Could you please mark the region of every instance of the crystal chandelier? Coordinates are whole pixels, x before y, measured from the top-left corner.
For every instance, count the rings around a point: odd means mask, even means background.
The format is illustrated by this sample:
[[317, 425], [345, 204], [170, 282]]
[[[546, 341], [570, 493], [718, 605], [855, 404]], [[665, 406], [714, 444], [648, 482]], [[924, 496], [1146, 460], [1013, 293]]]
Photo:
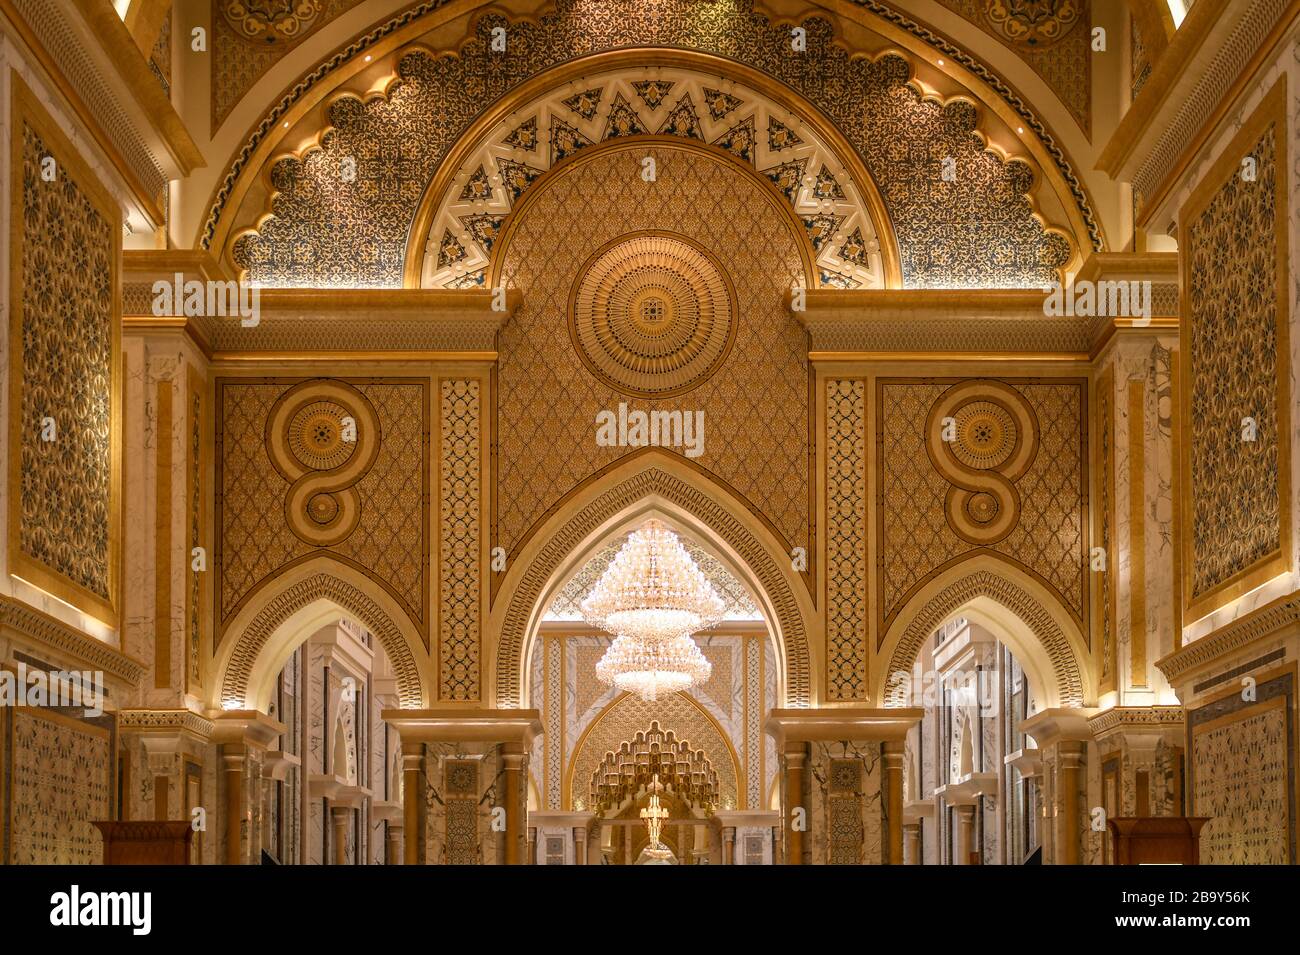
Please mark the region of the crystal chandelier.
[[661, 643], [651, 643], [625, 635], [619, 635], [596, 666], [597, 678], [621, 690], [634, 693], [643, 700], [655, 701], [660, 693], [670, 694], [707, 682], [711, 674], [711, 666], [689, 635], [682, 634]]
[[725, 605], [675, 535], [659, 520], [650, 520], [630, 536], [591, 592], [581, 603], [582, 617], [590, 624], [611, 633], [633, 637], [647, 643], [658, 643], [708, 628], [723, 618]]
[[599, 680], [652, 702], [660, 694], [680, 691], [708, 680], [712, 668], [689, 635], [722, 620], [726, 607], [675, 535], [659, 521], [652, 519], [631, 535], [580, 607], [586, 621], [615, 635], [615, 640], [595, 669]]

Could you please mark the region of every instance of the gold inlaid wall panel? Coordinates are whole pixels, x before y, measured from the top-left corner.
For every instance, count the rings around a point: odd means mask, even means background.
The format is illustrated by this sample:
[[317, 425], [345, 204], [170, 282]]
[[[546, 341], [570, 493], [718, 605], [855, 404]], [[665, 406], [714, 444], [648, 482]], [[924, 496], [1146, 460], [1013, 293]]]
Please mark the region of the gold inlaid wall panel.
[[[563, 495], [638, 447], [597, 445], [596, 414], [626, 405], [631, 410], [703, 413], [704, 429], [699, 455], [686, 458], [727, 483], [772, 524], [791, 546], [809, 546], [809, 380], [804, 333], [781, 305], [784, 291], [806, 280], [795, 225], [774, 190], [709, 148], [670, 144], [619, 144], [579, 156], [532, 190], [501, 241], [501, 270], [506, 285], [527, 290], [522, 304], [500, 333], [497, 380], [494, 544], [512, 553]], [[688, 391], [670, 398], [635, 398], [609, 387], [580, 361], [567, 332], [569, 296], [584, 263], [613, 238], [666, 229], [712, 251], [736, 291], [734, 343], [715, 373]], [[656, 160], [656, 182], [641, 179], [643, 156]], [[663, 450], [685, 455], [685, 444]]]
[[826, 476], [826, 586], [827, 656], [826, 695], [829, 700], [865, 700], [868, 694], [867, 575], [866, 380], [860, 379], [829, 379], [825, 382]]
[[113, 627], [119, 622], [121, 578], [121, 367], [119, 302], [121, 214], [118, 205], [18, 75], [11, 72], [9, 401], [8, 570]]
[[[430, 457], [429, 382], [424, 379], [222, 379], [217, 379], [217, 549], [215, 557], [219, 625], [223, 627], [254, 591], [285, 568], [325, 552], [372, 578], [397, 599], [428, 642], [430, 550], [427, 504], [433, 464]], [[350, 418], [356, 440], [346, 440]]]
[[1181, 364], [1181, 528], [1185, 620], [1194, 621], [1292, 567], [1290, 443], [1289, 242], [1287, 90], [1285, 76], [1276, 83], [1179, 212], [1183, 295]]
[[[991, 553], [1029, 572], [1053, 590], [1082, 627], [1087, 619], [1087, 380], [1063, 379], [878, 379], [877, 384], [877, 447], [878, 647], [901, 608], [916, 590], [940, 571], [975, 553]], [[943, 439], [945, 419], [950, 425], [949, 440]]]
[[480, 623], [482, 598], [480, 564], [482, 494], [480, 485], [483, 463], [481, 401], [482, 382], [475, 379], [444, 379], [439, 382], [438, 472], [439, 476], [439, 559], [439, 694], [444, 699], [462, 701], [480, 698]]

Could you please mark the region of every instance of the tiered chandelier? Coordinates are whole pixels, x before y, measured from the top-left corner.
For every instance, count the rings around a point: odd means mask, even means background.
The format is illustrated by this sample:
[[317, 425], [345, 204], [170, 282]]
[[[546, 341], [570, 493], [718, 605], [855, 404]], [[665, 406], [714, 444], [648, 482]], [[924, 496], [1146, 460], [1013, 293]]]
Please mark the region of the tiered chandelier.
[[585, 621], [614, 635], [615, 640], [596, 668], [598, 679], [651, 702], [662, 692], [673, 693], [708, 681], [712, 668], [690, 636], [722, 620], [726, 606], [677, 538], [661, 521], [651, 519], [631, 535], [580, 607]]

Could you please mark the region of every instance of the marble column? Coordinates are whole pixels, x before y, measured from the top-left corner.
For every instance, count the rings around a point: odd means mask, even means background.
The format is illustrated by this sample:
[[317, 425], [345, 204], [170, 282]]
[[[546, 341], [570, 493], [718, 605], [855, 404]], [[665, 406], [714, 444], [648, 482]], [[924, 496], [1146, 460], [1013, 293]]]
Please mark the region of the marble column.
[[525, 810], [526, 804], [523, 798], [524, 786], [522, 777], [525, 755], [512, 744], [507, 744], [502, 756], [504, 773], [505, 823], [505, 865], [524, 865], [523, 852], [524, 846], [521, 838], [526, 821], [521, 816]]
[[1080, 830], [1081, 822], [1079, 798], [1086, 745], [1080, 741], [1063, 741], [1057, 744], [1057, 793], [1060, 807], [1056, 820], [1056, 864], [1077, 865], [1080, 861]]
[[885, 765], [885, 783], [884, 804], [887, 827], [887, 846], [888, 860], [890, 864], [903, 864], [904, 819], [903, 798], [903, 776], [904, 740], [888, 740], [883, 743], [883, 757]]
[[796, 743], [787, 747], [784, 756], [786, 774], [785, 789], [785, 841], [787, 853], [784, 862], [789, 865], [803, 865], [804, 830], [809, 822], [805, 794], [804, 772], [807, 756], [806, 743]]
[[954, 863], [958, 865], [969, 865], [974, 845], [974, 825], [976, 806], [972, 805], [959, 805], [954, 807], [954, 812], [956, 819], [956, 846]]
[[920, 846], [920, 822], [904, 824], [903, 830], [902, 863], [906, 865], [916, 865], [920, 864], [919, 850]]
[[223, 746], [222, 761], [225, 802], [225, 838], [226, 842], [225, 863], [229, 865], [237, 865], [247, 861], [242, 858], [242, 832], [245, 819], [243, 781], [245, 770], [245, 754], [242, 747], [233, 745]]
[[424, 743], [402, 740], [403, 776], [404, 780], [403, 797], [405, 844], [404, 860], [407, 865], [424, 864], [423, 839], [425, 820], [425, 802]]
[[263, 768], [269, 745], [286, 731], [285, 725], [258, 711], [228, 710], [219, 713], [213, 722], [213, 741], [219, 745], [225, 798], [225, 816], [223, 829], [226, 837], [225, 860], [227, 864], [255, 864], [260, 862]]
[[735, 853], [736, 831], [735, 827], [728, 826], [722, 828], [723, 856], [723, 865], [735, 865]]
[[525, 864], [530, 865], [536, 865], [537, 833], [537, 829], [534, 825], [527, 828], [527, 854]]
[[572, 829], [574, 843], [575, 861], [576, 865], [587, 865], [587, 830], [585, 826], [577, 826]]
[[386, 854], [385, 859], [387, 865], [401, 865], [403, 860], [403, 834], [404, 826], [400, 823], [393, 821], [389, 821], [387, 828]]
[[352, 810], [347, 807], [333, 806], [331, 810], [332, 836], [334, 853], [333, 865], [346, 865], [346, 841], [348, 825], [351, 819]]

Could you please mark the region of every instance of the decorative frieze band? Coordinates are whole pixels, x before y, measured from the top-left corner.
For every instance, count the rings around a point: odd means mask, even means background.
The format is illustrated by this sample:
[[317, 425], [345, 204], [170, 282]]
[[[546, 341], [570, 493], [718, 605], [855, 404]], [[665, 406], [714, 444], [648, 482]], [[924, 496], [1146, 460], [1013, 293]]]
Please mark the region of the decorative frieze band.
[[138, 683], [144, 671], [144, 665], [107, 645], [27, 605], [8, 597], [0, 596], [0, 629], [11, 629], [44, 645], [59, 651], [91, 669], [99, 670], [134, 685]]

